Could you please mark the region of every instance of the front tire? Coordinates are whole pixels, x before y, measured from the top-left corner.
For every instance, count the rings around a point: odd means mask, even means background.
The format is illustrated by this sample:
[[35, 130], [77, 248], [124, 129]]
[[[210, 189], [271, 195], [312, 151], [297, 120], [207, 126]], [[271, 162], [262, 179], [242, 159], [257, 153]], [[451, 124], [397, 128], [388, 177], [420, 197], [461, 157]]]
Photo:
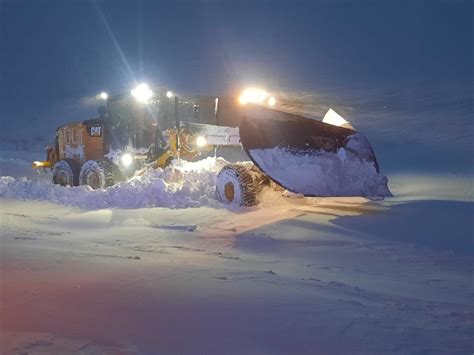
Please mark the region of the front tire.
[[236, 164], [228, 164], [222, 168], [217, 177], [217, 182], [216, 191], [218, 200], [227, 204], [239, 206], [251, 206], [256, 205], [256, 193], [253, 179], [251, 174], [244, 166]]
[[116, 168], [111, 162], [104, 160], [90, 160], [84, 163], [80, 171], [79, 177], [79, 181], [80, 185], [87, 185], [94, 189], [104, 188], [112, 186], [117, 182]]
[[79, 178], [80, 164], [76, 161], [74, 159], [66, 158], [55, 163], [52, 173], [52, 177], [53, 183], [62, 186], [78, 186], [79, 182]]

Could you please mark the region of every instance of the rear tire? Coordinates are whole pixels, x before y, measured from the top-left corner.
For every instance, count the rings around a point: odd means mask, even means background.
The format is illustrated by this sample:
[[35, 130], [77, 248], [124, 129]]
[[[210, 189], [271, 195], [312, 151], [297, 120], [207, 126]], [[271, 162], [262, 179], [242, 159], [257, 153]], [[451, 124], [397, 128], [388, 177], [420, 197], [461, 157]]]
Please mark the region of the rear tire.
[[242, 165], [232, 164], [228, 164], [222, 168], [217, 177], [217, 182], [216, 191], [218, 200], [227, 204], [239, 206], [251, 206], [256, 205], [256, 191], [251, 173]]
[[66, 158], [55, 163], [52, 172], [52, 177], [53, 183], [62, 186], [78, 186], [79, 182], [79, 178], [80, 164], [76, 161], [74, 159]]
[[117, 169], [111, 162], [104, 160], [90, 160], [84, 163], [80, 171], [79, 177], [79, 181], [80, 185], [87, 185], [94, 189], [104, 188], [112, 186], [117, 182]]

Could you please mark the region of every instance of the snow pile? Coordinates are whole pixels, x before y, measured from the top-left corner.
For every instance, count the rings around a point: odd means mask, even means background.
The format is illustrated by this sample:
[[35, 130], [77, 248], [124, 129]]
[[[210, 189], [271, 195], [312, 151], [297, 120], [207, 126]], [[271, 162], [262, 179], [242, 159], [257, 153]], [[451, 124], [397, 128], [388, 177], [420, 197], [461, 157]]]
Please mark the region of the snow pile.
[[305, 195], [314, 196], [347, 196], [384, 197], [392, 196], [387, 185], [388, 181], [386, 177], [378, 173], [373, 162], [363, 159], [359, 155], [348, 149], [341, 148], [335, 153], [321, 151], [317, 153], [298, 153], [282, 148], [275, 148], [271, 149], [260, 149], [250, 150], [251, 156], [261, 169], [290, 191], [295, 191]]
[[[216, 197], [215, 189], [217, 176], [222, 167], [228, 163], [224, 158], [209, 157], [197, 162], [189, 162], [183, 161], [179, 164], [174, 164], [165, 169], [149, 169], [143, 174], [105, 189], [93, 190], [89, 186], [61, 187], [51, 183], [48, 175], [42, 175], [44, 179], [6, 176], [0, 177], [0, 198], [7, 198], [46, 201], [88, 209], [157, 207], [182, 208], [206, 206], [213, 207], [221, 206]], [[373, 163], [364, 160], [363, 156], [369, 159], [371, 151], [364, 152], [360, 147], [350, 146], [346, 149], [340, 149], [337, 154], [324, 153], [295, 157], [294, 153], [281, 149], [271, 149], [259, 151], [251, 151], [252, 156], [265, 171], [271, 172], [273, 178], [291, 190], [310, 195], [325, 196], [366, 196], [371, 197], [390, 196], [387, 186], [387, 178], [377, 173]], [[271, 187], [263, 189], [258, 200], [263, 207], [283, 203], [286, 197], [303, 197], [295, 194], [285, 194], [283, 190], [275, 192]], [[25, 171], [32, 171], [25, 159]], [[250, 169], [251, 162], [239, 162]], [[9, 173], [15, 172], [10, 169]]]
[[134, 177], [128, 181], [119, 183], [107, 189], [93, 190], [89, 186], [67, 187], [60, 187], [49, 182], [33, 181], [26, 178], [0, 177], [0, 197], [7, 198], [41, 200], [89, 209], [97, 209], [114, 207], [123, 208], [158, 207], [183, 208], [205, 206], [214, 206], [218, 203], [215, 196], [216, 177], [221, 168], [228, 162], [224, 159], [210, 157], [197, 162], [183, 162], [164, 169], [150, 169], [141, 176]]

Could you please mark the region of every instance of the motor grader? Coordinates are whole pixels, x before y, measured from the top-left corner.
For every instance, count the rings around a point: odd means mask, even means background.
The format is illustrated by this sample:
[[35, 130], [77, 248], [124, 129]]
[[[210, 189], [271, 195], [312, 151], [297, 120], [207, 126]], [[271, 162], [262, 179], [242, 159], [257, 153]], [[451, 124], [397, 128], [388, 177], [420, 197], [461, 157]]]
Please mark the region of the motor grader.
[[68, 124], [57, 128], [54, 146], [47, 147], [47, 160], [33, 162], [33, 168], [51, 169], [53, 183], [63, 186], [87, 185], [94, 189], [109, 187], [149, 168], [166, 168], [172, 161], [181, 159], [192, 161], [220, 146], [241, 146], [253, 163], [252, 168], [239, 164], [229, 164], [222, 169], [217, 178], [216, 193], [219, 200], [225, 203], [247, 206], [256, 205], [259, 191], [268, 184], [307, 196], [326, 195], [318, 187], [318, 181], [312, 181], [303, 165], [298, 166], [304, 179], [286, 179], [295, 171], [284, 171], [295, 167], [285, 162], [276, 168], [264, 160], [277, 161], [282, 151], [291, 162], [327, 153], [336, 153], [342, 148], [349, 150], [359, 159], [373, 167], [375, 173], [379, 174], [379, 167], [371, 146], [350, 124], [332, 110], [328, 111], [323, 122], [280, 111], [275, 108], [277, 99], [262, 90], [252, 89], [246, 90], [238, 99], [222, 97], [202, 97], [176, 96], [163, 89], [153, 90], [142, 84], [129, 94], [119, 95], [108, 100], [107, 106], [99, 109], [99, 117]]

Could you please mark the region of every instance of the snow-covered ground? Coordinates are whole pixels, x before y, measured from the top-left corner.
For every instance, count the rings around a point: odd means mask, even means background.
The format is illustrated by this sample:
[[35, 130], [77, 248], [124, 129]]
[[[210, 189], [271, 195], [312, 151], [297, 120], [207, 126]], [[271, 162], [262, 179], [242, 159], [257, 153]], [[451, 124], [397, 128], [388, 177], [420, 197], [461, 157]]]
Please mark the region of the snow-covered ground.
[[[40, 175], [30, 170], [31, 160], [41, 158], [30, 153], [2, 151], [0, 155], [1, 168], [0, 193], [1, 233], [0, 352], [8, 354], [135, 354], [253, 354], [416, 353], [465, 354], [473, 352], [474, 317], [472, 279], [473, 271], [473, 181], [471, 175], [446, 173], [388, 173], [389, 186], [394, 196], [383, 201], [370, 201], [361, 197], [339, 198], [305, 198], [268, 191], [264, 193], [261, 205], [248, 209], [228, 209], [215, 200], [213, 181], [222, 161], [208, 158], [198, 166], [176, 167], [169, 171], [151, 173], [143, 178], [102, 191], [92, 191], [86, 188], [59, 188], [49, 183], [49, 175]], [[175, 178], [185, 173], [187, 183]]]

